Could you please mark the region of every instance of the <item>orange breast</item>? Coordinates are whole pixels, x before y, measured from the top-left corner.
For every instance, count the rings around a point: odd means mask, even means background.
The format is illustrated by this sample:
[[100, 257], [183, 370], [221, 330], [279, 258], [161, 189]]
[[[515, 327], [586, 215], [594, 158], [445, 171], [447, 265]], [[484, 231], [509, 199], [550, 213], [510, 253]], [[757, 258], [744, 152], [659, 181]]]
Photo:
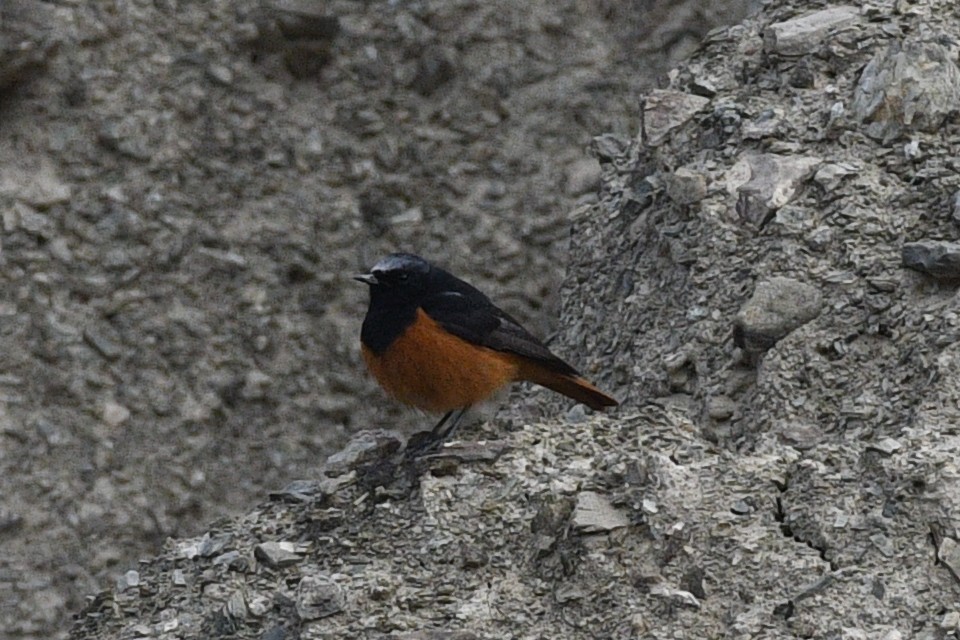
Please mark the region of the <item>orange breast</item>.
[[418, 308], [416, 321], [379, 357], [363, 346], [362, 355], [370, 371], [384, 389], [400, 401], [429, 411], [444, 412], [469, 406], [486, 399], [516, 377], [518, 369], [515, 359], [506, 354], [470, 343], [445, 331], [423, 311]]

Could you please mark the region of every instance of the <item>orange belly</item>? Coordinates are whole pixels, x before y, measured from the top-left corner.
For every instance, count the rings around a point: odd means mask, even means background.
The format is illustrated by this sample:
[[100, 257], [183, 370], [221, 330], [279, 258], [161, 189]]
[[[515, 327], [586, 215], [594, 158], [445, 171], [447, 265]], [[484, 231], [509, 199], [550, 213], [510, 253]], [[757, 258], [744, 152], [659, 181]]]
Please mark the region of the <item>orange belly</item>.
[[519, 367], [515, 359], [507, 354], [472, 344], [445, 331], [419, 308], [416, 321], [379, 356], [375, 356], [368, 348], [362, 346], [362, 355], [370, 371], [384, 389], [401, 402], [429, 411], [445, 412], [470, 406], [488, 398], [505, 385], [516, 379]]

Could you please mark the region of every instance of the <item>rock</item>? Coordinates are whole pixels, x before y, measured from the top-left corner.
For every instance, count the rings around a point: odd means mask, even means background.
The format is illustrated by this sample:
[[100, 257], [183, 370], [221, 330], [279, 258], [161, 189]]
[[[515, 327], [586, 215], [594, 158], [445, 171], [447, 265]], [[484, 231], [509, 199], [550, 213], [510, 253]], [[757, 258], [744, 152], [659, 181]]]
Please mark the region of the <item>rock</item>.
[[955, 539], [946, 536], [941, 542], [937, 552], [937, 557], [939, 561], [946, 565], [956, 580], [960, 581], [960, 546]]
[[566, 181], [564, 189], [567, 194], [573, 196], [578, 196], [590, 192], [595, 192], [600, 185], [601, 170], [597, 160], [590, 158], [585, 158], [574, 161], [566, 166], [565, 173]]
[[868, 124], [865, 131], [871, 137], [886, 142], [912, 131], [937, 132], [960, 103], [960, 71], [954, 61], [955, 57], [943, 46], [934, 41], [893, 41], [885, 51], [878, 52], [862, 72], [854, 92], [852, 112], [855, 117]]
[[197, 549], [198, 555], [202, 557], [212, 557], [217, 555], [233, 541], [233, 537], [229, 534], [211, 535], [208, 531], [201, 539]]
[[292, 40], [301, 39], [316, 39], [327, 40], [335, 38], [341, 32], [341, 25], [338, 17], [327, 13], [328, 9], [324, 4], [309, 0], [269, 0], [267, 5], [273, 12], [280, 30], [285, 37]]
[[115, 338], [108, 334], [115, 333], [107, 327], [96, 327], [90, 326], [85, 329], [83, 333], [84, 341], [106, 359], [112, 361], [119, 359], [123, 353], [121, 345], [117, 342]]
[[109, 427], [114, 428], [124, 423], [129, 419], [131, 414], [129, 409], [114, 401], [109, 401], [104, 404], [101, 415], [103, 422]]
[[843, 5], [829, 8], [786, 21], [772, 24], [764, 31], [764, 48], [769, 52], [787, 56], [800, 56], [812, 53], [820, 49], [833, 33], [841, 29], [855, 26], [859, 19], [859, 9], [853, 6]]
[[813, 180], [827, 191], [831, 191], [837, 188], [843, 179], [858, 173], [858, 168], [849, 163], [825, 163], [814, 173]]
[[644, 143], [654, 147], [663, 142], [672, 130], [680, 126], [689, 120], [698, 112], [702, 110], [709, 104], [710, 100], [706, 98], [682, 92], [670, 90], [654, 90], [645, 96], [643, 103], [643, 126], [641, 132], [641, 138]]
[[676, 171], [664, 177], [667, 195], [675, 202], [682, 205], [692, 204], [700, 201], [706, 196], [707, 188], [707, 182], [704, 174], [689, 167], [679, 167]]
[[734, 320], [734, 339], [737, 345], [749, 351], [759, 352], [767, 350], [788, 334], [819, 315], [822, 307], [821, 295], [815, 287], [789, 278], [777, 277], [758, 283], [750, 300], [741, 309]]
[[59, 48], [63, 38], [52, 28], [57, 23], [53, 6], [39, 0], [5, 0], [0, 6], [0, 92], [33, 76], [43, 69]]
[[273, 381], [272, 377], [258, 370], [251, 370], [245, 375], [241, 395], [246, 400], [262, 400], [267, 397], [267, 394]]
[[346, 596], [342, 588], [327, 574], [306, 575], [301, 579], [297, 587], [296, 600], [296, 609], [301, 619], [307, 621], [320, 619], [333, 615], [342, 611], [346, 603]]
[[43, 210], [55, 205], [69, 201], [72, 193], [71, 187], [60, 178], [52, 163], [46, 160], [42, 160], [34, 166], [29, 167], [12, 164], [0, 167], [0, 195], [8, 195], [36, 208]]
[[576, 506], [573, 513], [572, 520], [574, 527], [584, 533], [603, 533], [619, 528], [629, 526], [629, 520], [621, 513], [611, 505], [607, 498], [597, 493], [590, 491], [583, 491], [578, 494]]
[[117, 590], [121, 592], [131, 588], [139, 587], [140, 583], [140, 574], [135, 570], [127, 570], [117, 581], [116, 586]]
[[357, 433], [342, 450], [328, 457], [324, 469], [325, 474], [332, 476], [338, 476], [375, 461], [387, 459], [399, 450], [402, 443], [399, 435], [392, 431], [378, 430], [366, 430]]
[[254, 546], [254, 557], [260, 562], [272, 568], [279, 568], [292, 565], [301, 561], [302, 557], [302, 549], [298, 547], [295, 543], [286, 541], [268, 541]]
[[671, 602], [671, 603], [690, 607], [698, 610], [701, 606], [699, 601], [692, 593], [678, 589], [671, 588], [659, 583], [650, 589], [650, 594]]
[[889, 456], [898, 451], [902, 448], [901, 443], [895, 439], [888, 437], [867, 445], [867, 450], [874, 450]]
[[918, 271], [942, 280], [954, 280], [960, 278], [960, 244], [930, 240], [904, 244], [901, 251], [902, 263], [904, 267]]
[[707, 414], [711, 419], [719, 421], [729, 420], [734, 414], [737, 408], [737, 403], [726, 395], [718, 395], [708, 398], [706, 406]]
[[417, 69], [411, 83], [411, 88], [421, 95], [429, 96], [456, 77], [456, 52], [453, 48], [432, 46], [424, 49], [420, 55], [417, 64]]
[[727, 175], [727, 190], [739, 196], [737, 210], [741, 217], [757, 227], [761, 227], [767, 223], [778, 210], [792, 200], [803, 183], [813, 175], [822, 162], [820, 158], [811, 156], [782, 156], [774, 154], [747, 154], [740, 159]]

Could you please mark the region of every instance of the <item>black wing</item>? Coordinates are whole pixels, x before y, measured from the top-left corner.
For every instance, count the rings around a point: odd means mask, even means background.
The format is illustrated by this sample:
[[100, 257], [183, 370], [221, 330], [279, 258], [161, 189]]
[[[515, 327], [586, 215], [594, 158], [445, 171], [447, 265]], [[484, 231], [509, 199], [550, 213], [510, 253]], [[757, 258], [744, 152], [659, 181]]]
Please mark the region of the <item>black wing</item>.
[[447, 331], [467, 341], [499, 351], [513, 353], [533, 360], [561, 374], [578, 375], [575, 369], [552, 353], [535, 337], [528, 332], [511, 316], [494, 305], [485, 295], [466, 283], [457, 279], [456, 283], [448, 283], [444, 291], [429, 296], [420, 304], [424, 311]]

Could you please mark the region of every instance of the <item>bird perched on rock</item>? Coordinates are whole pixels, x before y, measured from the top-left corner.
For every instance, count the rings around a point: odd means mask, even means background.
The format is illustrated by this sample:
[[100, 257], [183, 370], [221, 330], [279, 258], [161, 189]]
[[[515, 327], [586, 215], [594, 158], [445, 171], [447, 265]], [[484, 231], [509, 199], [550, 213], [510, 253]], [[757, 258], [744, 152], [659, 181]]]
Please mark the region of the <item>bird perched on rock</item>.
[[452, 434], [467, 409], [491, 396], [504, 386], [515, 381], [530, 381], [560, 393], [596, 410], [618, 405], [617, 401], [586, 380], [570, 365], [563, 361], [476, 288], [418, 256], [406, 253], [393, 253], [378, 261], [367, 273], [354, 278], [370, 286], [370, 304], [360, 332], [362, 355], [371, 373], [386, 391], [401, 402], [429, 411], [444, 414], [431, 433], [434, 446]]

